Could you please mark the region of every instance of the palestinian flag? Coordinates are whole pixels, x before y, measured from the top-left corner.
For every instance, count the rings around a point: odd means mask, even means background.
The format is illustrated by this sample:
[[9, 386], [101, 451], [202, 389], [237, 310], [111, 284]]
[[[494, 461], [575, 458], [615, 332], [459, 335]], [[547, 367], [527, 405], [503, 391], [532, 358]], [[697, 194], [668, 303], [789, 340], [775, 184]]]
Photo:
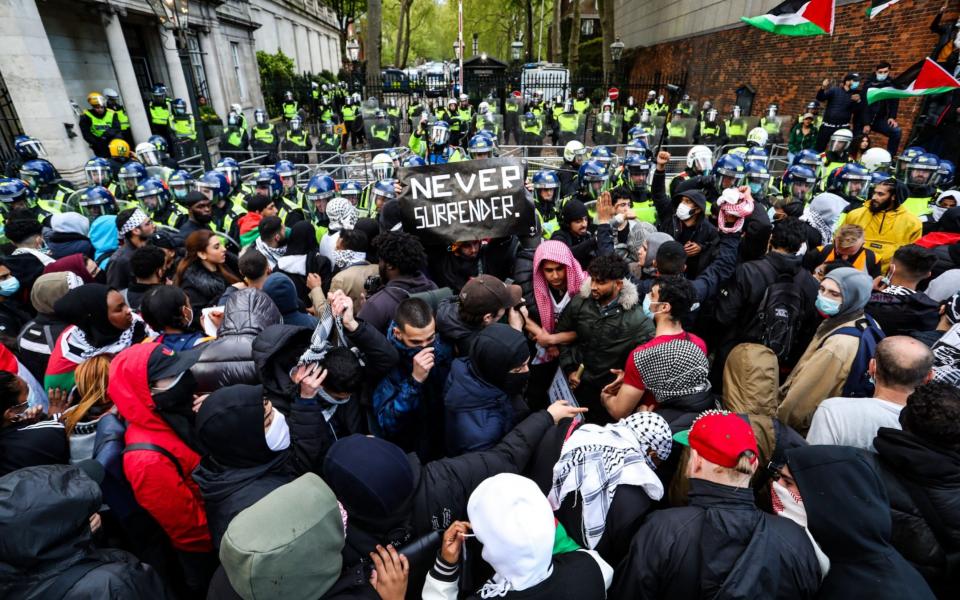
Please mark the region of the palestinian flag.
[[891, 81], [886, 87], [870, 88], [867, 92], [867, 100], [868, 104], [883, 100], [945, 93], [960, 87], [960, 82], [935, 61], [927, 57], [913, 65], [903, 73]]
[[810, 36], [828, 34], [832, 34], [834, 26], [835, 8], [835, 0], [788, 0], [770, 10], [767, 14], [755, 17], [741, 17], [741, 20], [753, 26], [775, 34], [791, 36]]
[[867, 16], [871, 19], [887, 8], [897, 3], [900, 0], [871, 0], [870, 6], [867, 9]]

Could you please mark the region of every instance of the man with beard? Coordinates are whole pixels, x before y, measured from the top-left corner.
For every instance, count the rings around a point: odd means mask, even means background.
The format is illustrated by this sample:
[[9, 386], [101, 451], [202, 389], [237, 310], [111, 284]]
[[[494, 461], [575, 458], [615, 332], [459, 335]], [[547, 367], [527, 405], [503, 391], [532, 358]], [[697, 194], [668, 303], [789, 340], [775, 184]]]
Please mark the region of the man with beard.
[[211, 201], [198, 191], [190, 191], [182, 203], [188, 208], [188, 220], [180, 227], [180, 235], [183, 240], [192, 233], [199, 230], [211, 230], [210, 224], [213, 219], [213, 209]]
[[874, 252], [881, 268], [886, 268], [893, 256], [895, 250], [901, 246], [912, 243], [921, 237], [922, 225], [919, 219], [905, 209], [902, 205], [907, 193], [904, 186], [892, 178], [874, 186], [871, 200], [862, 207], [849, 212], [845, 225], [858, 225], [864, 229], [865, 247]]
[[106, 275], [108, 286], [118, 290], [126, 289], [133, 280], [130, 261], [135, 250], [147, 244], [156, 229], [152, 220], [139, 208], [131, 208], [120, 212], [116, 220], [116, 224], [122, 243], [120, 247], [111, 257]]
[[621, 258], [613, 254], [594, 258], [587, 270], [590, 276], [581, 287], [581, 293], [572, 299], [561, 315], [556, 328], [557, 333], [575, 331], [577, 335], [576, 343], [560, 346], [560, 366], [580, 404], [590, 409], [586, 416], [593, 422], [606, 424], [612, 420], [600, 401], [600, 390], [614, 379], [611, 370], [621, 368], [632, 349], [650, 340], [656, 332], [653, 323], [642, 310], [636, 286], [628, 280], [628, 264]]

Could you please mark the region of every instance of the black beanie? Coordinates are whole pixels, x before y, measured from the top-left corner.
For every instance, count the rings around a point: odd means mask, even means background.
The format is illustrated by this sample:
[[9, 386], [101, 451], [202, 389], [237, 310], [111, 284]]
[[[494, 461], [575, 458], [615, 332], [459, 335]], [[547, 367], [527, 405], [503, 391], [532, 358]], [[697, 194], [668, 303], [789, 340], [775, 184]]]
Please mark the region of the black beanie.
[[273, 201], [269, 198], [264, 196], [253, 194], [247, 196], [246, 203], [248, 211], [255, 212], [261, 212]]
[[565, 202], [561, 210], [564, 223], [568, 224], [572, 222], [588, 216], [588, 212], [584, 203], [574, 198], [572, 198]]
[[382, 439], [355, 434], [339, 440], [332, 445], [325, 458], [323, 468], [323, 477], [349, 514], [368, 522], [393, 516], [401, 509], [413, 494], [415, 486], [413, 471], [403, 450], [394, 444]]
[[495, 323], [483, 329], [476, 335], [470, 347], [469, 354], [472, 370], [484, 381], [496, 386], [510, 370], [519, 367], [530, 358], [529, 347], [523, 334], [508, 325], [500, 323]]

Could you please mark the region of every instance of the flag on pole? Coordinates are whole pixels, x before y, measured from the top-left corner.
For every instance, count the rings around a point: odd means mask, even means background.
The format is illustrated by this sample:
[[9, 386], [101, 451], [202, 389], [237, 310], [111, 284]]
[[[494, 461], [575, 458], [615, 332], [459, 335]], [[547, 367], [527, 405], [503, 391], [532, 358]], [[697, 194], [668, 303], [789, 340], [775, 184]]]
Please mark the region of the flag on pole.
[[871, 19], [887, 8], [898, 2], [900, 0], [871, 0], [870, 6], [867, 9], [867, 16]]
[[944, 93], [960, 88], [960, 82], [935, 61], [928, 57], [916, 63], [889, 83], [886, 87], [870, 88], [867, 92], [867, 100], [868, 104], [887, 99], [903, 98]]
[[835, 10], [835, 0], [788, 0], [770, 10], [767, 14], [755, 17], [741, 17], [741, 20], [753, 26], [775, 34], [791, 36], [810, 36], [828, 34], [832, 34], [834, 26]]

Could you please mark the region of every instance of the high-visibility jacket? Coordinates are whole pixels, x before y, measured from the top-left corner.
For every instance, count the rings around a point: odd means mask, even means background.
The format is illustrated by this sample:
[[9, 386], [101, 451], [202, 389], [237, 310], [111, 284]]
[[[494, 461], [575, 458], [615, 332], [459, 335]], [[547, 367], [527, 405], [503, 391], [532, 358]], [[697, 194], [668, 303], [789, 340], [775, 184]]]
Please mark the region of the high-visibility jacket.
[[777, 120], [773, 119], [769, 119], [766, 117], [760, 118], [760, 125], [768, 134], [772, 136], [780, 134], [780, 124]]
[[152, 124], [157, 125], [168, 126], [171, 115], [170, 103], [167, 101], [162, 104], [158, 105], [152, 102], [149, 105], [150, 119]]
[[306, 131], [301, 130], [301, 133], [298, 135], [294, 135], [292, 131], [287, 131], [285, 135], [285, 139], [292, 144], [297, 146], [301, 148], [307, 148], [309, 139]]
[[713, 125], [709, 125], [706, 121], [701, 121], [699, 125], [699, 133], [702, 138], [707, 137], [718, 136], [720, 131], [719, 122]]
[[930, 205], [933, 199], [931, 196], [919, 197], [910, 196], [904, 201], [903, 206], [909, 212], [919, 217], [931, 214], [932, 210]]
[[115, 114], [113, 110], [109, 109], [105, 111], [104, 115], [99, 117], [88, 109], [83, 112], [91, 121], [91, 134], [98, 138], [103, 136], [113, 125]]
[[351, 106], [344, 106], [341, 110], [342, 118], [345, 123], [352, 123], [356, 119], [358, 111], [357, 107]]
[[586, 98], [582, 99], [575, 99], [573, 103], [573, 107], [576, 112], [582, 115], [587, 113], [590, 108], [590, 100]]
[[391, 125], [387, 124], [383, 125], [379, 124], [375, 124], [370, 127], [370, 132], [372, 137], [385, 142], [389, 142], [393, 129]]
[[116, 114], [120, 125], [121, 131], [126, 131], [130, 129], [129, 117], [128, 116], [123, 108], [119, 108], [114, 111]]
[[184, 139], [196, 140], [197, 135], [194, 118], [191, 114], [185, 117], [171, 117], [168, 126], [177, 138]]
[[687, 124], [676, 121], [670, 121], [667, 126], [667, 134], [668, 138], [686, 138], [687, 134]]
[[728, 137], [740, 137], [746, 135], [746, 122], [741, 120], [727, 120], [725, 123], [726, 130]]
[[644, 108], [650, 111], [651, 115], [655, 116], [660, 114], [666, 112], [667, 108], [666, 104], [661, 104], [654, 100], [655, 101], [645, 103]]
[[400, 119], [401, 113], [400, 108], [395, 106], [391, 106], [386, 109], [387, 115], [392, 118], [396, 119]]
[[253, 128], [253, 136], [255, 140], [264, 144], [273, 144], [276, 142], [275, 127], [271, 122], [264, 125], [258, 125]]
[[295, 100], [291, 102], [285, 102], [282, 104], [283, 116], [287, 121], [298, 115], [298, 104]]
[[559, 128], [561, 132], [572, 133], [577, 133], [579, 129], [580, 118], [578, 113], [561, 113], [558, 117]]
[[238, 127], [229, 127], [226, 132], [226, 144], [233, 148], [245, 148], [247, 144], [245, 140], [245, 136], [246, 132], [242, 129]]

